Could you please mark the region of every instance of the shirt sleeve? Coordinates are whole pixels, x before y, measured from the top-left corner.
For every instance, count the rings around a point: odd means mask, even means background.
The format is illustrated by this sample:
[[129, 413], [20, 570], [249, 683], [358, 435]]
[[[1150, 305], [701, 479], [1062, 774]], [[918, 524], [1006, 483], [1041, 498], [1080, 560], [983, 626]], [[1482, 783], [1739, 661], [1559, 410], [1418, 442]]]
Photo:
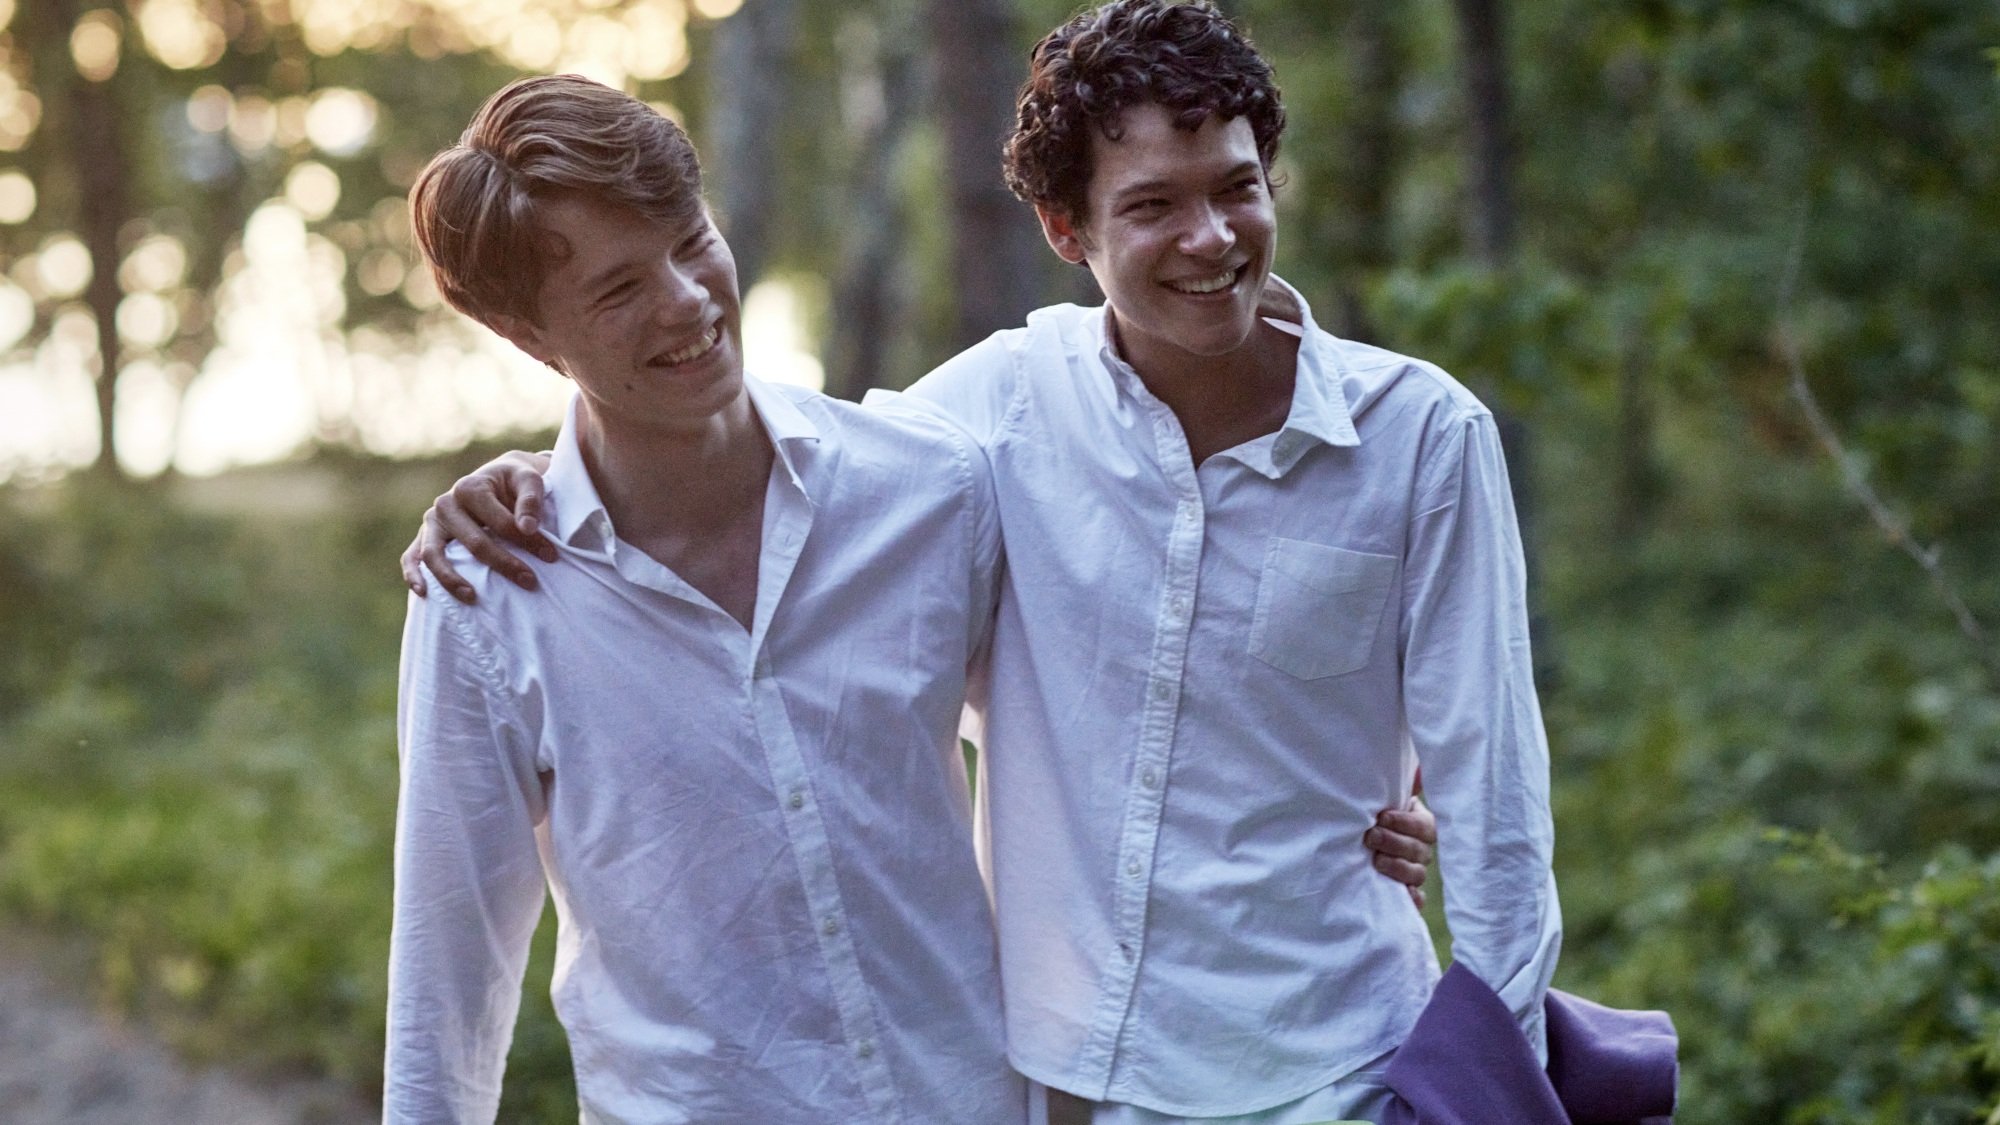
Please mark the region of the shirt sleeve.
[[395, 882], [384, 1084], [384, 1122], [491, 1122], [496, 1115], [504, 1066], [519, 1004], [523, 971], [545, 894], [535, 829], [546, 813], [531, 741], [504, 705], [492, 652], [479, 643], [468, 609], [446, 598], [412, 598], [403, 641], [399, 701], [400, 788], [395, 849]]
[[1517, 1018], [1540, 1059], [1547, 1060], [1542, 1005], [1561, 946], [1561, 920], [1553, 873], [1553, 827], [1549, 804], [1549, 753], [1533, 681], [1521, 543], [1496, 425], [1489, 414], [1481, 412], [1453, 421], [1440, 436], [1420, 481], [1406, 560], [1402, 634], [1406, 720], [1440, 832], [1438, 850], [1454, 958], [1495, 989]]
[[961, 718], [959, 736], [977, 746], [984, 746], [984, 719], [990, 692], [990, 653], [1001, 587], [1005, 579], [1006, 561], [1000, 523], [997, 493], [990, 460], [976, 443], [971, 443], [971, 488], [975, 511], [972, 551], [972, 568], [968, 604], [969, 622], [965, 703]]
[[1006, 571], [996, 492], [988, 448], [997, 436], [1017, 387], [1013, 376], [1012, 332], [999, 332], [954, 357], [903, 392], [871, 389], [864, 398], [864, 404], [879, 410], [909, 409], [942, 417], [967, 436], [973, 445], [971, 490], [975, 500], [975, 563], [970, 604], [973, 625], [967, 669], [967, 698], [960, 725], [960, 737], [984, 747], [984, 715], [990, 681], [990, 647], [999, 597]]
[[1018, 387], [1014, 374], [1013, 345], [1023, 329], [998, 332], [942, 364], [901, 393], [878, 390], [869, 390], [863, 402], [872, 405], [901, 398], [944, 414], [971, 433], [982, 446], [990, 445], [1004, 420]]

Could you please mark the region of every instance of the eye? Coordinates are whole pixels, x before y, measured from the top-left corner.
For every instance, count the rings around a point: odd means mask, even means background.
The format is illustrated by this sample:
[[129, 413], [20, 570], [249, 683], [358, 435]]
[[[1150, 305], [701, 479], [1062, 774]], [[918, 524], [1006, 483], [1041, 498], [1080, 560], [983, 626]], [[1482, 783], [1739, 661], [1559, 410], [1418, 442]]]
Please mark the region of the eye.
[[1262, 192], [1263, 182], [1261, 178], [1252, 176], [1240, 179], [1231, 184], [1225, 193], [1240, 198], [1251, 198]]
[[1120, 214], [1144, 217], [1162, 212], [1169, 206], [1168, 200], [1160, 197], [1147, 197], [1130, 201], [1121, 209]]
[[635, 281], [628, 279], [619, 283], [601, 294], [595, 302], [596, 307], [603, 309], [612, 308], [622, 304], [636, 292], [637, 285]]
[[698, 253], [708, 245], [713, 237], [713, 228], [705, 227], [682, 241], [676, 249], [677, 254], [684, 257]]

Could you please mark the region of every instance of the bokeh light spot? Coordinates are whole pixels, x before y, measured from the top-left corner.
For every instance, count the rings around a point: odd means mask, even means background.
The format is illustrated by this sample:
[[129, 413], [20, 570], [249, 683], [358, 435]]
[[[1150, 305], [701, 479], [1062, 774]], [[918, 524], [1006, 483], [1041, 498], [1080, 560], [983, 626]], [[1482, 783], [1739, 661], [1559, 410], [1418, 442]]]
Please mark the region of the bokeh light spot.
[[42, 105], [40, 99], [30, 91], [15, 88], [0, 98], [0, 151], [20, 151], [32, 137], [40, 121]]
[[395, 292], [403, 283], [407, 271], [402, 257], [393, 251], [377, 248], [363, 256], [357, 267], [357, 281], [362, 290], [372, 296], [383, 297]]
[[317, 149], [334, 156], [350, 156], [365, 147], [373, 137], [378, 118], [378, 106], [373, 98], [358, 91], [342, 88], [329, 88], [316, 93], [305, 116], [305, 135]]
[[32, 216], [37, 206], [37, 194], [32, 180], [20, 171], [8, 171], [0, 174], [0, 224], [16, 224], [24, 222]]
[[19, 343], [33, 326], [35, 310], [33, 298], [18, 286], [0, 280], [0, 351], [11, 349]]
[[119, 65], [123, 38], [121, 25], [116, 14], [109, 10], [100, 8], [84, 14], [71, 32], [70, 45], [72, 59], [79, 74], [91, 82], [102, 82], [113, 76]]
[[63, 298], [81, 293], [88, 285], [93, 275], [93, 267], [90, 254], [82, 242], [72, 236], [58, 235], [45, 242], [37, 256], [38, 275], [44, 291], [52, 297]]
[[286, 178], [284, 194], [287, 201], [308, 221], [316, 221], [329, 215], [338, 203], [341, 187], [338, 175], [326, 166], [317, 162], [307, 161], [295, 166]]
[[155, 293], [136, 293], [121, 301], [116, 311], [116, 326], [120, 337], [128, 343], [139, 348], [156, 348], [171, 339], [178, 327], [178, 316], [172, 305]]
[[194, 0], [147, 0], [137, 10], [136, 16], [141, 37], [150, 53], [170, 69], [185, 70], [211, 66], [222, 57], [228, 41], [224, 31]]
[[743, 0], [692, 0], [692, 6], [696, 14], [708, 20], [722, 20], [734, 14], [741, 8]]
[[269, 99], [256, 95], [247, 95], [233, 101], [229, 121], [229, 132], [238, 149], [247, 154], [257, 153], [270, 145], [276, 134], [276, 111]]
[[186, 116], [190, 127], [200, 132], [210, 134], [218, 133], [227, 128], [230, 120], [233, 100], [227, 89], [217, 85], [206, 85], [195, 90], [186, 103]]
[[676, 76], [685, 70], [689, 62], [684, 13], [677, 5], [646, 4], [632, 7], [625, 15], [626, 34], [621, 45], [624, 68], [635, 78], [644, 81], [656, 81]]
[[180, 240], [170, 235], [158, 234], [146, 237], [128, 254], [120, 269], [120, 287], [129, 292], [163, 292], [178, 286], [184, 278], [187, 265], [187, 253]]

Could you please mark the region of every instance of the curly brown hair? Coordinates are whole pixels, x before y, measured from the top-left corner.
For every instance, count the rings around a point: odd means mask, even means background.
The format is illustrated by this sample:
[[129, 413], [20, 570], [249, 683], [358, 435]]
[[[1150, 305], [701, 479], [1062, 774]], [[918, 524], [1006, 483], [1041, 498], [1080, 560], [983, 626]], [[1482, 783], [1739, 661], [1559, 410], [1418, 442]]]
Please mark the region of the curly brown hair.
[[1004, 173], [1009, 187], [1024, 201], [1081, 220], [1092, 170], [1092, 129], [1115, 141], [1121, 136], [1120, 115], [1129, 106], [1155, 102], [1170, 111], [1178, 128], [1193, 131], [1214, 112], [1226, 120], [1247, 117], [1267, 174], [1276, 155], [1286, 116], [1271, 68], [1245, 36], [1205, 0], [1118, 0], [1077, 14], [1041, 40], [1032, 51], [1030, 76], [1018, 95], [1016, 125], [1005, 146]]
[[411, 191], [413, 228], [441, 295], [454, 307], [491, 327], [495, 317], [510, 316], [536, 322], [539, 290], [551, 267], [567, 257], [570, 248], [538, 221], [542, 201], [565, 192], [582, 192], [674, 228], [691, 222], [703, 208], [701, 170], [696, 150], [680, 127], [643, 102], [585, 78], [564, 75], [520, 79], [497, 92], [479, 109], [457, 144], [433, 157]]

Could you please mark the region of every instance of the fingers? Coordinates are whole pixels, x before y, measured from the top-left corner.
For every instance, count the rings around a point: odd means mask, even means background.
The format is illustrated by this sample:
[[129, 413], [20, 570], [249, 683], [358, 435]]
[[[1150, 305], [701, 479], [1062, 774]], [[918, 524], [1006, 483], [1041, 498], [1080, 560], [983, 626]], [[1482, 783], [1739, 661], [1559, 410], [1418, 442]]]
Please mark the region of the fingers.
[[424, 579], [419, 552], [423, 540], [421, 535], [403, 551], [400, 560], [401, 571], [407, 587], [418, 597], [427, 597], [427, 585]]
[[494, 478], [507, 471], [497, 466], [488, 466], [456, 482], [449, 493], [453, 506], [446, 510], [441, 496], [438, 506], [445, 519], [445, 527], [470, 549], [475, 535], [494, 537], [524, 546], [536, 535], [535, 531], [524, 531], [518, 522], [512, 501], [516, 494], [513, 482]]
[[1377, 852], [1374, 856], [1374, 865], [1377, 871], [1413, 890], [1421, 887], [1427, 880], [1428, 872], [1424, 866], [1383, 852]]
[[544, 481], [539, 472], [525, 470], [516, 473], [514, 485], [517, 498], [513, 510], [513, 524], [525, 539], [520, 541], [545, 562], [555, 562], [556, 554], [553, 544], [539, 534], [543, 511]]
[[1435, 819], [1430, 810], [1412, 799], [1403, 809], [1385, 810], [1378, 815], [1376, 825], [1364, 833], [1364, 843], [1372, 852], [1372, 862], [1378, 872], [1406, 886], [1416, 907], [1421, 911], [1426, 900], [1421, 889], [1428, 877], [1427, 866], [1432, 859], [1436, 835]]
[[1376, 824], [1388, 831], [1411, 837], [1433, 847], [1437, 841], [1437, 823], [1434, 813], [1425, 805], [1413, 799], [1399, 809], [1385, 810], [1377, 816]]
[[432, 508], [423, 516], [423, 528], [416, 543], [412, 547], [443, 588], [455, 598], [469, 605], [477, 601], [476, 593], [470, 582], [465, 579], [447, 559], [445, 550], [453, 537], [447, 530], [439, 512], [448, 507], [455, 509], [455, 503], [448, 493], [439, 497]]
[[[479, 512], [470, 511], [459, 503], [461, 491], [466, 482], [462, 481], [452, 492], [440, 497], [432, 510], [440, 529], [441, 540], [437, 545], [437, 553], [441, 562], [446, 543], [455, 538], [478, 560], [506, 579], [525, 589], [537, 589], [538, 581], [531, 565], [500, 540], [518, 535], [510, 509], [494, 500], [491, 494], [472, 489], [472, 495], [482, 497], [483, 505]], [[536, 535], [530, 542], [541, 542], [553, 559], [553, 547]], [[432, 566], [440, 581], [446, 581], [443, 574]]]
[[1402, 830], [1392, 823], [1385, 823], [1395, 813], [1385, 813], [1378, 817], [1378, 824], [1364, 835], [1364, 842], [1374, 853], [1420, 867], [1430, 862], [1433, 854], [1432, 846], [1414, 834]]
[[[450, 493], [472, 522], [486, 534], [528, 550], [547, 563], [556, 561], [555, 547], [540, 535], [545, 489], [542, 477], [547, 462], [525, 453], [508, 452], [455, 483]], [[508, 556], [497, 554], [491, 557], [474, 546], [473, 535], [459, 536], [472, 552], [518, 585], [525, 568], [511, 565]], [[460, 530], [455, 524], [447, 524], [452, 531]]]

